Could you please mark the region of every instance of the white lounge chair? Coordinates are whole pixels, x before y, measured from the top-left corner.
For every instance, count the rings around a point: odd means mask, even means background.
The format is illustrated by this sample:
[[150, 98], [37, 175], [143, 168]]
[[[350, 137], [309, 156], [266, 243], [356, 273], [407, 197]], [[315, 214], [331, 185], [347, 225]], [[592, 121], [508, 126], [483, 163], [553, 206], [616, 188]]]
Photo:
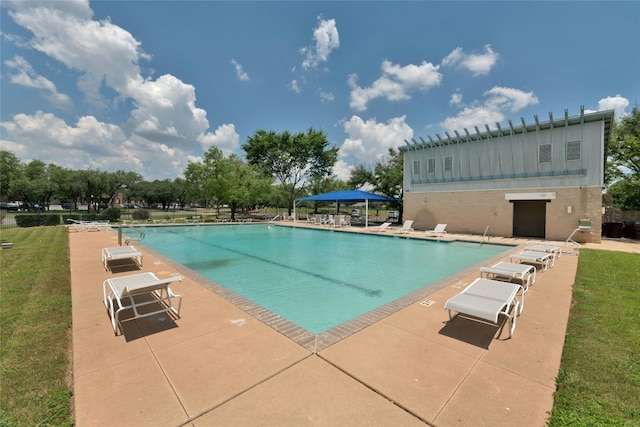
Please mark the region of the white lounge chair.
[[527, 242], [525, 246], [525, 251], [546, 252], [553, 253], [556, 259], [560, 257], [562, 253], [562, 249], [560, 246], [540, 243]]
[[402, 227], [399, 229], [398, 229], [397, 233], [404, 234], [406, 234], [412, 232], [413, 230], [412, 226], [414, 221], [412, 220], [405, 220]]
[[107, 230], [111, 228], [108, 221], [80, 221], [72, 219], [68, 219], [67, 222], [70, 223], [66, 225], [69, 230], [73, 230], [77, 232], [100, 231]]
[[390, 222], [385, 222], [378, 226], [369, 227], [370, 230], [378, 232], [385, 232], [387, 229], [391, 224]]
[[[172, 313], [179, 318], [182, 299], [181, 295], [174, 294], [168, 284], [182, 280], [182, 276], [172, 276], [161, 280], [154, 274], [149, 272], [127, 276], [107, 279], [103, 283], [103, 302], [108, 311], [113, 329], [115, 334], [118, 335], [118, 330], [122, 331], [120, 316], [123, 310], [130, 309], [134, 312], [132, 319], [141, 318], [165, 312], [169, 314]], [[160, 309], [149, 312], [140, 312], [138, 308], [152, 304], [158, 305]], [[140, 298], [144, 293], [152, 296], [152, 300]], [[178, 299], [178, 304], [176, 309], [174, 299]], [[140, 301], [135, 301], [137, 296]]]
[[[521, 314], [524, 301], [524, 294], [522, 286], [517, 284], [481, 278], [480, 277], [458, 294], [446, 301], [445, 307], [449, 312], [450, 321], [459, 314], [465, 315], [491, 322], [497, 325], [500, 315], [506, 316], [510, 323], [510, 333], [509, 338], [513, 335], [516, 325], [516, 317]], [[522, 306], [517, 297], [518, 292], [521, 292], [522, 298]]]
[[105, 270], [109, 269], [108, 265], [109, 261], [115, 260], [126, 259], [132, 258], [141, 268], [142, 264], [143, 254], [134, 247], [132, 246], [118, 246], [114, 247], [106, 247], [102, 249], [102, 260]]
[[432, 230], [426, 230], [425, 233], [427, 236], [434, 237], [440, 237], [444, 236], [447, 232], [446, 230], [447, 224], [437, 224], [435, 228]]
[[511, 260], [515, 260], [521, 263], [526, 263], [537, 264], [541, 265], [542, 271], [545, 271], [549, 268], [554, 266], [555, 258], [554, 253], [542, 252], [530, 251], [526, 251], [518, 254], [514, 254], [510, 256]]
[[499, 262], [490, 267], [481, 267], [480, 270], [481, 277], [485, 277], [489, 279], [512, 281], [519, 281], [523, 287], [524, 293], [527, 293], [529, 286], [534, 284], [536, 279], [536, 269], [533, 265], [507, 262]]

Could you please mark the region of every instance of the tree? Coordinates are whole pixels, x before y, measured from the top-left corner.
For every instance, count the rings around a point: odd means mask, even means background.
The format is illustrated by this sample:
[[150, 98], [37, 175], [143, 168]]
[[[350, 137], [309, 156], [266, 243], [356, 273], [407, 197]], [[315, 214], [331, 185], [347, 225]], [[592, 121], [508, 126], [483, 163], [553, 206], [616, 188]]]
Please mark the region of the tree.
[[0, 200], [6, 200], [10, 197], [9, 190], [12, 182], [18, 179], [22, 176], [24, 166], [20, 160], [11, 152], [4, 150], [0, 150]]
[[163, 210], [167, 210], [171, 203], [176, 200], [176, 193], [174, 184], [168, 179], [163, 180], [155, 180], [152, 182], [139, 183], [143, 184], [139, 190], [143, 192], [142, 197], [146, 204], [150, 206], [154, 205], [161, 204]]
[[100, 207], [100, 202], [107, 203], [110, 199], [111, 180], [108, 172], [97, 170], [83, 170], [77, 172], [74, 177], [77, 188], [80, 193], [78, 198], [83, 202], [89, 204], [90, 209], [94, 210], [97, 212]]
[[608, 182], [620, 178], [628, 179], [637, 185], [640, 185], [640, 108], [634, 107], [630, 115], [622, 118], [619, 122], [614, 122], [611, 132], [608, 149], [608, 158], [609, 166], [607, 170], [608, 174], [607, 178]]
[[185, 180], [185, 201], [200, 200], [206, 199], [205, 192], [205, 181], [206, 179], [204, 165], [200, 162], [189, 162], [184, 172]]
[[619, 122], [614, 123], [611, 132], [605, 178], [608, 185], [608, 191], [612, 196], [612, 202], [614, 206], [627, 210], [633, 210], [640, 209], [640, 110], [635, 106], [630, 115], [622, 118]]
[[271, 177], [265, 177], [257, 167], [245, 163], [236, 154], [225, 157], [220, 149], [216, 147], [211, 147], [204, 153], [204, 162], [189, 163], [185, 172], [186, 186], [193, 195], [202, 198], [216, 201], [217, 205], [228, 204], [230, 208], [232, 221], [240, 208], [246, 208], [262, 201], [269, 197], [271, 182]]
[[[313, 195], [352, 188], [347, 183], [333, 176], [323, 177], [311, 178], [308, 184], [305, 188], [305, 195]], [[317, 215], [319, 205], [324, 202], [312, 201], [314, 202], [304, 202], [307, 204], [313, 204], [313, 213]], [[338, 210], [340, 205], [338, 202]]]
[[246, 164], [237, 155], [231, 155], [227, 158], [222, 160], [221, 168], [223, 172], [217, 181], [218, 188], [215, 191], [218, 200], [229, 205], [232, 221], [235, 220], [236, 213], [241, 209], [245, 209], [261, 201], [261, 199], [268, 195], [271, 184], [271, 179], [265, 177], [255, 166]]
[[248, 163], [256, 166], [267, 175], [274, 177], [277, 181], [288, 193], [288, 213], [291, 214], [294, 202], [302, 190], [302, 186], [312, 177], [316, 178], [331, 175], [333, 167], [337, 159], [338, 150], [336, 147], [328, 148], [329, 143], [324, 132], [310, 128], [306, 134], [301, 132], [293, 134], [287, 131], [280, 133], [259, 130], [252, 136], [247, 139], [247, 143], [242, 146], [247, 154]]
[[[393, 148], [389, 148], [389, 158], [379, 162], [375, 166], [373, 172], [369, 171], [362, 165], [356, 167], [352, 172], [348, 182], [352, 185], [361, 187], [367, 184], [371, 184], [374, 192], [380, 193], [386, 196], [396, 198], [402, 200], [403, 194], [403, 188], [404, 160], [403, 153]], [[400, 215], [400, 220], [402, 220], [402, 203], [399, 207]]]
[[384, 162], [378, 162], [375, 167], [374, 172], [374, 190], [386, 196], [401, 199], [403, 195], [403, 190], [404, 158], [403, 153], [393, 148], [389, 148], [389, 159]]
[[108, 199], [107, 203], [112, 205], [116, 199], [123, 199], [125, 194], [129, 192], [136, 184], [142, 181], [142, 176], [135, 172], [127, 172], [123, 170], [118, 170], [112, 173], [107, 173], [106, 177], [106, 193], [103, 195]]
[[632, 181], [628, 179], [620, 179], [608, 187], [608, 191], [611, 195], [613, 206], [622, 210], [640, 210], [640, 190], [637, 185], [634, 185]]
[[368, 169], [363, 165], [359, 165], [354, 169], [352, 170], [348, 181], [347, 182], [349, 188], [354, 189], [358, 189], [368, 184], [373, 185], [375, 181], [375, 177], [372, 171]]
[[173, 183], [175, 196], [175, 202], [182, 208], [184, 208], [186, 201], [186, 181], [182, 178], [179, 177], [174, 179]]
[[21, 176], [17, 179], [13, 179], [9, 187], [9, 194], [14, 198], [23, 202], [26, 208], [31, 209], [40, 204], [41, 207], [48, 204], [56, 191], [56, 184], [51, 180], [49, 171], [58, 167], [54, 165], [47, 166], [44, 162], [38, 160], [33, 160], [23, 167]]
[[218, 185], [218, 181], [223, 173], [224, 169], [223, 161], [225, 156], [219, 148], [212, 146], [204, 153], [204, 162], [189, 162], [184, 172], [187, 195], [190, 199], [205, 202], [215, 199], [215, 192]]

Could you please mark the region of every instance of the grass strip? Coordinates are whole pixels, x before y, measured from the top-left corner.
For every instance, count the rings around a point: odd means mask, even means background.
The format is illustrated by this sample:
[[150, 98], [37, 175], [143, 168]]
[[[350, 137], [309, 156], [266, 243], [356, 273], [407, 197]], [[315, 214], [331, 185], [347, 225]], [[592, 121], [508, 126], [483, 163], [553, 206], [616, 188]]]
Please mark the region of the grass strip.
[[640, 426], [640, 254], [594, 250], [581, 250], [577, 274], [573, 292], [573, 299], [553, 408], [548, 426]]
[[0, 425], [4, 427], [15, 426], [73, 426], [70, 400], [72, 393], [69, 356], [70, 342], [71, 304], [68, 233], [65, 227], [37, 227], [2, 230], [1, 239], [13, 243], [13, 248], [0, 250], [0, 343]]

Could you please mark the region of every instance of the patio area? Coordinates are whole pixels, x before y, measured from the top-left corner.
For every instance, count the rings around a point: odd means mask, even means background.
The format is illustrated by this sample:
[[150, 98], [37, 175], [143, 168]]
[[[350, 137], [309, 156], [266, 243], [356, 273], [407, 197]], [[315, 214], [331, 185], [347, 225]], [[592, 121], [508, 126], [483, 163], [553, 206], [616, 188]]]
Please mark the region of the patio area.
[[[291, 426], [452, 425], [497, 426], [518, 425], [543, 426], [552, 407], [555, 379], [559, 368], [578, 257], [564, 254], [548, 272], [540, 273], [526, 297], [526, 306], [511, 340], [506, 330], [497, 338], [498, 327], [459, 318], [450, 323], [444, 302], [474, 280], [480, 273], [459, 278], [428, 297], [430, 303], [417, 302], [318, 352], [311, 352], [201, 285], [198, 277], [190, 277], [141, 245], [135, 245], [144, 255], [143, 267], [105, 270], [101, 261], [102, 247], [117, 246], [117, 234], [111, 231], [69, 233], [72, 283], [74, 412], [77, 426], [116, 425], [209, 426]], [[172, 285], [173, 291], [183, 296], [181, 319], [174, 320], [164, 314], [124, 323], [124, 334], [115, 337], [101, 295], [103, 280], [140, 272], [153, 272], [159, 277], [181, 274], [185, 279]]]

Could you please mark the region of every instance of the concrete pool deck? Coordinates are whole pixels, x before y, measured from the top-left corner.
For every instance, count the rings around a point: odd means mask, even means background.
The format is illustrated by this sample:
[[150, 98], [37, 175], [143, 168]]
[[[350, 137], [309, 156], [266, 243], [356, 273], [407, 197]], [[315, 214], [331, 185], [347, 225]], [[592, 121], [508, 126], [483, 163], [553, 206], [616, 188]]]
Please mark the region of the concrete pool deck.
[[[109, 231], [70, 233], [74, 410], [77, 427], [113, 424], [120, 426], [160, 425], [165, 426], [292, 426], [313, 425], [369, 426], [454, 425], [493, 426], [512, 425], [543, 426], [552, 407], [555, 379], [559, 368], [578, 257], [564, 254], [548, 272], [540, 273], [526, 297], [526, 304], [512, 340], [504, 330], [499, 336], [497, 327], [459, 318], [450, 323], [443, 303], [479, 275], [475, 273], [456, 280], [429, 296], [430, 305], [418, 301], [317, 352], [310, 351], [248, 314], [188, 276], [171, 288], [183, 296], [181, 319], [174, 320], [164, 314], [124, 323], [124, 334], [115, 337], [103, 302], [102, 283], [105, 279], [141, 272], [153, 272], [161, 278], [177, 274], [177, 270], [143, 246], [137, 246], [145, 254], [142, 268], [124, 266], [106, 272], [101, 261], [102, 247], [117, 246], [117, 235]], [[640, 251], [640, 243], [604, 242], [586, 247], [632, 251]], [[491, 243], [522, 243], [514, 239], [491, 239]], [[469, 240], [473, 236], [447, 236]]]

